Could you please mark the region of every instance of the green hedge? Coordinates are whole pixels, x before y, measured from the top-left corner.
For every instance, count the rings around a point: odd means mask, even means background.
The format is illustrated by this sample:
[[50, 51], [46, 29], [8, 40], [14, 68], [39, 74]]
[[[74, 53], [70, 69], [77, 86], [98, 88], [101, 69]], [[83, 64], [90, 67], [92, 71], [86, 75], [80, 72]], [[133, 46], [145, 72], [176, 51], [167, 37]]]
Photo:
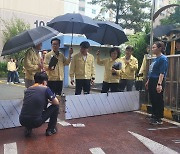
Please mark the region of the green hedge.
[[0, 77], [7, 77], [7, 62], [0, 62]]
[[[7, 72], [8, 74], [7, 67], [7, 62], [0, 62], [0, 77], [3, 78], [7, 77]], [[21, 78], [25, 77], [24, 76], [24, 73], [22, 71], [22, 63], [19, 67], [18, 71]]]

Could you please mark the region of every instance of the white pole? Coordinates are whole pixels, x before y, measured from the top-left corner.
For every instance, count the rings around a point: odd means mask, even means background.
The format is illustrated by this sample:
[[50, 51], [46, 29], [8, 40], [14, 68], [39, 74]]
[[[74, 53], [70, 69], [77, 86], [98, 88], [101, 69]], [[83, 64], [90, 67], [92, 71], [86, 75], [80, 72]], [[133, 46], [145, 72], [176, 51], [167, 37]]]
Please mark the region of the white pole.
[[154, 23], [153, 18], [155, 10], [155, 0], [152, 0], [152, 4], [151, 13], [151, 25], [150, 38], [150, 53], [152, 56], [152, 52], [153, 38], [153, 21]]

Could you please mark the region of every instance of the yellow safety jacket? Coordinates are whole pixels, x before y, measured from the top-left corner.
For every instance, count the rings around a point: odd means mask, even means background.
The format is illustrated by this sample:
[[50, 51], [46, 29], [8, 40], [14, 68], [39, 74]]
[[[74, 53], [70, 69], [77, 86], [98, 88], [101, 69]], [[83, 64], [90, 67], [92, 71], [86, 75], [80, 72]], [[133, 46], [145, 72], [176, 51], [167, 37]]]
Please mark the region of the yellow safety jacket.
[[[69, 57], [68, 59], [66, 58], [65, 57], [62, 53], [59, 52], [59, 55], [56, 55], [54, 51], [51, 51], [45, 55], [44, 62], [44, 67], [46, 71], [48, 76], [48, 80], [51, 81], [63, 81], [64, 77], [64, 67], [65, 65], [69, 65], [71, 61], [71, 60]], [[55, 68], [54, 70], [50, 70], [49, 67], [49, 63], [52, 56], [54, 56], [58, 59], [58, 63], [57, 63]]]
[[25, 79], [34, 80], [34, 76], [36, 72], [40, 72], [41, 71], [39, 67], [39, 65], [41, 62], [40, 57], [38, 52], [36, 52], [33, 48], [29, 48], [31, 49], [28, 49], [25, 55], [24, 61], [25, 75]]
[[134, 80], [135, 78], [136, 72], [138, 69], [138, 60], [134, 57], [131, 55], [129, 62], [129, 64], [124, 63], [126, 62], [126, 57], [125, 56], [121, 58], [121, 59], [125, 65], [125, 71], [126, 72], [122, 73], [122, 79]]
[[[101, 60], [98, 55], [97, 60], [97, 64], [101, 66], [105, 66], [104, 79], [105, 82], [112, 83], [119, 83], [120, 79], [120, 77], [124, 71], [125, 67], [124, 69], [124, 65], [123, 62], [119, 58], [115, 60], [112, 60], [112, 58], [103, 59]], [[116, 71], [116, 74], [118, 75], [112, 75], [112, 66], [113, 66], [115, 62], [120, 62], [122, 64], [122, 68], [121, 69]]]
[[88, 53], [87, 56], [86, 60], [83, 59], [83, 55], [81, 53], [77, 53], [79, 54], [74, 55], [72, 59], [72, 61], [70, 67], [70, 78], [73, 79], [74, 79], [74, 74], [76, 79], [90, 79], [95, 78], [95, 70], [94, 61], [94, 57], [93, 55]]

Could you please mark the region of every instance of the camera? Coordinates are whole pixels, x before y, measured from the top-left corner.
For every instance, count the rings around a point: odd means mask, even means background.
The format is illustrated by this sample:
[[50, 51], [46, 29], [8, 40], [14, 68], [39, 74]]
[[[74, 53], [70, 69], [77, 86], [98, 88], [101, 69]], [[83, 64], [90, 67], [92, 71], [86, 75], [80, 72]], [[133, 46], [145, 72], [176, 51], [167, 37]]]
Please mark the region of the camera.
[[[120, 62], [115, 62], [112, 67], [112, 68], [116, 70], [120, 70], [122, 67], [122, 63]], [[112, 75], [116, 75], [116, 73], [112, 73]]]

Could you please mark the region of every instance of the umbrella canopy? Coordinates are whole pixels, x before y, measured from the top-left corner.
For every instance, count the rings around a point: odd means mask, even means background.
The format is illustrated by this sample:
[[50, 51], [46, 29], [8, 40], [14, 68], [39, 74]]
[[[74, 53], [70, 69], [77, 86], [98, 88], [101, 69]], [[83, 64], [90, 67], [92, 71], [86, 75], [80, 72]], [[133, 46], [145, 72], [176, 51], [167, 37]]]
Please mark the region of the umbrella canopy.
[[2, 52], [1, 56], [2, 56], [18, 52], [19, 51], [23, 50], [27, 48], [32, 47], [50, 38], [59, 34], [59, 32], [47, 26], [43, 26], [45, 27], [40, 27], [25, 31], [14, 37], [7, 41], [4, 46]]
[[127, 41], [128, 41], [127, 37], [124, 32], [122, 27], [119, 25], [111, 22], [105, 21], [97, 21], [97, 23], [99, 26], [99, 27], [96, 33], [86, 34], [86, 36], [87, 38], [97, 42], [101, 44], [102, 45], [108, 44], [109, 45], [119, 45]]
[[175, 34], [179, 34], [180, 32], [180, 27], [178, 27], [176, 28], [171, 30], [168, 34], [172, 34], [171, 33]]
[[47, 25], [55, 29], [64, 34], [69, 33], [84, 34], [89, 33], [96, 32], [98, 27], [99, 27], [94, 20], [93, 20], [89, 17], [79, 14], [71, 13], [67, 13], [67, 14], [60, 16], [56, 17], [50, 21]]
[[157, 27], [153, 29], [154, 36], [157, 37], [161, 37], [168, 34], [171, 30], [175, 29], [177, 27], [174, 25], [163, 25], [161, 26], [157, 26]]

